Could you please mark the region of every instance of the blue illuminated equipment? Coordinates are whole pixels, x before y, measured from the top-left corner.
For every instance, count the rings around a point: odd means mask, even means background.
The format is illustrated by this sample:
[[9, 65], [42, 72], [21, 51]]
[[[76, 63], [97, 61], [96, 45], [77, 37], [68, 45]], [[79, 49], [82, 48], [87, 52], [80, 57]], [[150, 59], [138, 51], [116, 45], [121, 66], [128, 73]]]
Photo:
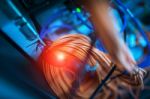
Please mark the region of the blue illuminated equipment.
[[120, 0], [115, 0], [115, 1], [122, 10], [123, 8], [123, 11], [129, 15], [132, 20], [133, 21], [140, 32], [142, 36], [143, 36], [147, 43], [148, 47], [150, 46], [149, 43], [149, 41], [146, 34], [142, 28], [139, 22], [139, 21], [132, 13]]
[[[140, 61], [137, 61], [139, 66], [142, 67], [143, 67], [144, 63], [143, 65], [143, 61], [147, 60], [145, 59], [149, 57], [150, 44], [148, 38], [148, 37], [145, 32], [142, 28], [142, 27], [139, 21], [132, 13], [129, 8], [128, 8], [119, 0], [114, 0], [114, 1], [117, 5], [123, 12], [124, 14], [128, 14], [130, 18], [131, 18], [134, 23], [134, 24], [138, 30], [140, 34], [141, 34], [144, 39], [143, 40], [140, 36], [139, 41], [139, 42], [141, 45], [142, 46], [146, 48], [147, 48], [148, 51], [146, 53], [143, 51], [145, 50], [140, 47], [135, 46], [134, 48], [131, 48], [131, 52], [132, 52], [135, 59]], [[135, 35], [133, 35], [129, 37], [130, 41], [129, 39], [129, 44], [135, 45], [136, 40]], [[130, 27], [131, 28], [132, 28], [131, 24]]]

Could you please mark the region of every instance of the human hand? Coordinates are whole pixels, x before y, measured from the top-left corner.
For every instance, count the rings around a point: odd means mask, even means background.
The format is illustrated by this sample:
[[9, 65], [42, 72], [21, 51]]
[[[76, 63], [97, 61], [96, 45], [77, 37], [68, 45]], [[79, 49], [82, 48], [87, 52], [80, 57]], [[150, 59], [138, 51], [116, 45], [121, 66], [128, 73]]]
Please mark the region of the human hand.
[[113, 62], [117, 65], [119, 69], [124, 70], [125, 68], [128, 72], [132, 72], [135, 68], [136, 64], [136, 62], [133, 57], [131, 53], [127, 47], [124, 42], [121, 44], [119, 44], [117, 48], [110, 49], [112, 50], [111, 51], [110, 55]]

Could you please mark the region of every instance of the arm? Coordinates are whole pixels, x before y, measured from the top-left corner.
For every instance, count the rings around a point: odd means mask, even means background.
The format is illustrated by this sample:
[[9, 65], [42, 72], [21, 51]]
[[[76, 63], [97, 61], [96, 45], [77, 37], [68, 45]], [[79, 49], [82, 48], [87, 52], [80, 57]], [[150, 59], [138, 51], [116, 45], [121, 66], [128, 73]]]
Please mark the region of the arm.
[[100, 40], [101, 39], [109, 53], [111, 57], [113, 62], [121, 69], [125, 69], [129, 71], [132, 71], [136, 63], [135, 62], [130, 52], [123, 41], [124, 40], [121, 40], [117, 34], [117, 29], [116, 31], [113, 25], [112, 18], [109, 14], [109, 6], [107, 1], [105, 0], [102, 1], [98, 0], [81, 0], [83, 1], [82, 3], [85, 7], [91, 14], [91, 19], [92, 21], [97, 34], [96, 34]]

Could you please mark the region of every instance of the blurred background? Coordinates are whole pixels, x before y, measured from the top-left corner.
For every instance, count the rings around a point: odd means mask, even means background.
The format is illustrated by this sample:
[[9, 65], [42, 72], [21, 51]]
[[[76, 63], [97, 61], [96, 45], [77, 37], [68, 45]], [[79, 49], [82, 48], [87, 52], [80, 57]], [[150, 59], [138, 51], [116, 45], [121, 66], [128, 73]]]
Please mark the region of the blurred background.
[[[0, 7], [0, 99], [51, 99], [56, 98], [49, 88], [44, 76], [40, 67], [36, 65], [36, 61], [41, 52], [46, 40], [54, 41], [55, 40], [62, 35], [79, 33], [86, 35], [90, 37], [93, 32], [93, 28], [91, 22], [89, 21], [90, 13], [83, 10], [81, 6], [78, 6], [78, 2], [72, 2], [72, 0], [1, 0]], [[121, 37], [119, 38], [124, 40], [131, 51], [139, 66], [143, 68], [148, 68], [150, 65], [150, 42], [149, 44], [150, 36], [150, 0], [111, 0], [110, 3], [111, 6], [110, 13], [114, 18], [114, 22], [115, 28], [119, 30], [118, 35]], [[150, 77], [149, 73], [145, 79], [145, 87], [139, 94], [139, 99], [150, 99], [150, 86]], [[104, 52], [107, 52], [100, 41], [96, 39], [95, 45], [98, 49]], [[128, 96], [131, 99], [135, 99], [129, 92]]]

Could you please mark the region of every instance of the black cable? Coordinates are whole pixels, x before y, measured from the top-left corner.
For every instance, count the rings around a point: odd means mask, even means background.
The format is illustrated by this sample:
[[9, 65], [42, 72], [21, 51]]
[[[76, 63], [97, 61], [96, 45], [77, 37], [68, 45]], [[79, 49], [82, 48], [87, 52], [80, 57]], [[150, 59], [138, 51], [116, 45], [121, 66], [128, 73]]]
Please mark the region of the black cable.
[[103, 79], [97, 88], [91, 96], [90, 99], [94, 99], [94, 98], [99, 91], [101, 91], [106, 82], [111, 76], [115, 70], [116, 68], [116, 66], [114, 64], [111, 69], [107, 75], [104, 79], [104, 81]]
[[123, 72], [117, 75], [110, 78], [110, 79], [111, 80], [106, 83], [107, 85], [111, 82], [119, 77], [124, 76], [122, 75], [126, 75], [126, 71]]

